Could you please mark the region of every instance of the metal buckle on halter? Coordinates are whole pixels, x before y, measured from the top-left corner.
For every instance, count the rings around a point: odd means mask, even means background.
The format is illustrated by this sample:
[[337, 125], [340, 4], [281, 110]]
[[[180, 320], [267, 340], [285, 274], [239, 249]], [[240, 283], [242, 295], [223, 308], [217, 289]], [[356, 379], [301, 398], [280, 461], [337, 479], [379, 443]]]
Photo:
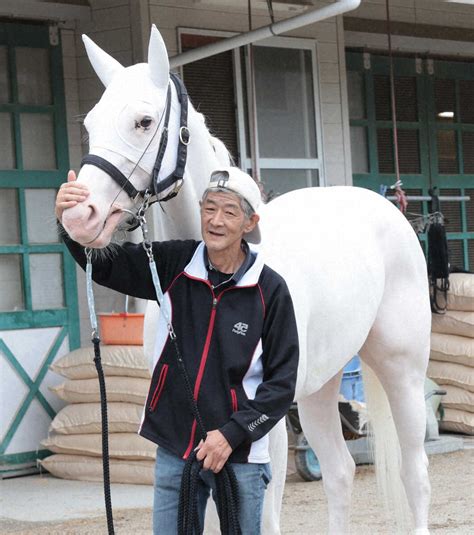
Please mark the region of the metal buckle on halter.
[[166, 196], [159, 200], [160, 203], [165, 202], [166, 202], [177, 196], [184, 182], [183, 178], [175, 182], [175, 183], [172, 191], [166, 195]]
[[189, 144], [190, 140], [190, 134], [189, 130], [187, 126], [181, 126], [179, 132], [179, 136], [181, 143], [187, 146]]

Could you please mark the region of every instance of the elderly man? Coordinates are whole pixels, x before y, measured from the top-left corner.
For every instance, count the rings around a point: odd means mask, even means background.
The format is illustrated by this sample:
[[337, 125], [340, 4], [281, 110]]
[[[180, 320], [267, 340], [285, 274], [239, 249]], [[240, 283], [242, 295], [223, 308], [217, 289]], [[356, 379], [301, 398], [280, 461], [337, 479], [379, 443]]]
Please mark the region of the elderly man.
[[[265, 490], [271, 478], [268, 447], [268, 432], [286, 413], [294, 397], [298, 357], [298, 340], [292, 301], [284, 279], [262, 262], [261, 254], [251, 249], [248, 244], [260, 242], [259, 219], [260, 191], [253, 179], [233, 166], [212, 173], [209, 186], [200, 202], [202, 242], [182, 241], [154, 242], [153, 249], [165, 297], [164, 305], [168, 309], [200, 412], [208, 433], [205, 441], [200, 440], [173, 349], [165, 322], [162, 318], [157, 326], [154, 370], [139, 434], [159, 445], [156, 462], [154, 514], [154, 534], [176, 534], [180, 482], [185, 460], [194, 449], [198, 449], [197, 458], [204, 463], [198, 490], [199, 516], [203, 526], [205, 505], [211, 491], [215, 491], [214, 473], [218, 473], [226, 462], [231, 462], [239, 484], [240, 525], [243, 535], [259, 534]], [[156, 299], [145, 253], [141, 245], [125, 243], [112, 256], [95, 259], [93, 267], [94, 281], [123, 293], [146, 299]], [[60, 221], [64, 209], [84, 200], [88, 193], [84, 185], [71, 180], [59, 190], [55, 210]], [[86, 261], [83, 247], [65, 237], [66, 244], [77, 262], [84, 268]]]

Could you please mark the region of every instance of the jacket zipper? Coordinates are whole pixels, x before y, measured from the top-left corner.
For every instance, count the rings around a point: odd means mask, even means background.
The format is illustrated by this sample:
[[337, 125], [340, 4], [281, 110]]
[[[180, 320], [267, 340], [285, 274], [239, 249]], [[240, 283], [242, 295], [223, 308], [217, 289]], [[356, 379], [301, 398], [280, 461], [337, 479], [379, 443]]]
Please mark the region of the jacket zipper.
[[155, 390], [151, 401], [149, 407], [149, 411], [154, 411], [161, 395], [163, 390], [169, 365], [164, 364], [161, 370]]
[[[209, 351], [211, 339], [214, 327], [216, 311], [218, 300], [212, 291], [213, 298], [211, 314], [204, 347], [196, 381], [193, 394], [194, 399], [197, 401], [200, 387]], [[194, 420], [193, 422], [189, 444], [183, 457], [185, 460], [191, 452], [192, 447], [194, 443], [196, 428], [196, 421]]]
[[233, 412], [237, 412], [238, 410], [238, 405], [236, 392], [234, 388], [231, 388], [230, 390], [232, 402], [232, 408]]

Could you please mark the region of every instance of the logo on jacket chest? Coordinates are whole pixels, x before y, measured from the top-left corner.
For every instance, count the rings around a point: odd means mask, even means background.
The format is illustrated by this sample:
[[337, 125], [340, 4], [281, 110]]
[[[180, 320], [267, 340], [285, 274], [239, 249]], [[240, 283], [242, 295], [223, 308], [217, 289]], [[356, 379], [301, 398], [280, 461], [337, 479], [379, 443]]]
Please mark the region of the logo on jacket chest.
[[248, 328], [248, 324], [243, 322], [238, 322], [234, 324], [232, 331], [233, 333], [238, 334], [243, 336], [247, 336], [246, 335]]

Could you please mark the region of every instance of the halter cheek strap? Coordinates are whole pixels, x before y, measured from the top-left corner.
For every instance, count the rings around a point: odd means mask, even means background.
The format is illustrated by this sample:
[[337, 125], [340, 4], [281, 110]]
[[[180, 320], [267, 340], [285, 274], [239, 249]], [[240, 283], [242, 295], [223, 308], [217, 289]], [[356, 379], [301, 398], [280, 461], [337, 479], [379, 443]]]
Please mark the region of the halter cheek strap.
[[166, 138], [160, 146], [153, 172], [152, 181], [153, 194], [157, 196], [175, 184], [174, 190], [165, 197], [159, 200], [164, 202], [176, 196], [182, 186], [187, 157], [187, 149], [190, 139], [190, 133], [187, 125], [188, 109], [188, 93], [181, 79], [172, 72], [170, 76], [175, 86], [181, 110], [180, 117], [180, 124], [176, 166], [174, 171], [166, 178], [159, 180], [159, 174], [166, 149], [168, 135], [169, 109], [167, 109], [167, 115], [165, 118], [165, 129], [163, 132], [162, 141], [166, 131]]
[[[187, 157], [187, 149], [190, 139], [190, 133], [187, 125], [188, 109], [188, 93], [181, 79], [175, 73], [170, 73], [170, 77], [175, 86], [181, 110], [179, 135], [176, 166], [174, 171], [163, 180], [159, 180], [159, 176], [168, 141], [168, 133], [171, 104], [171, 85], [168, 86], [167, 101], [165, 113], [163, 130], [161, 136], [159, 147], [152, 174], [151, 192], [157, 201], [164, 202], [171, 199], [177, 195], [184, 181], [184, 174]], [[136, 200], [139, 196], [144, 197], [146, 190], [138, 191], [126, 176], [115, 166], [103, 157], [88, 153], [81, 161], [81, 167], [86, 164], [93, 165], [108, 174], [132, 200]], [[159, 199], [159, 195], [174, 185], [173, 190], [163, 198]]]

